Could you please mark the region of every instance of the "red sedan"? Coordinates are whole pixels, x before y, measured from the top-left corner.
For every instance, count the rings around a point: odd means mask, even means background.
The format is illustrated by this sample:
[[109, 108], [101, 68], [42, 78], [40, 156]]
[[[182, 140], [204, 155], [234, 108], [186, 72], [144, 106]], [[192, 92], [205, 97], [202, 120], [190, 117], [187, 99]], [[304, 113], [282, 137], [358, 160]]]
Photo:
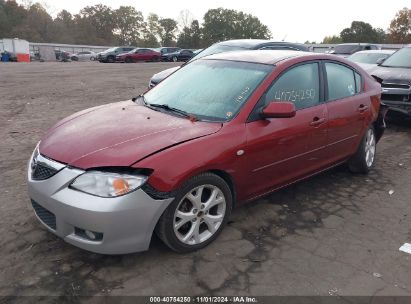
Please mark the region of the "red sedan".
[[61, 121], [46, 133], [32, 155], [28, 173], [29, 192], [36, 215], [49, 230], [73, 245], [96, 252], [110, 254], [147, 250], [154, 230], [171, 250], [186, 252], [202, 248], [214, 240], [224, 227], [234, 207], [345, 162], [352, 172], [367, 173], [374, 165], [376, 145], [384, 130], [384, 115], [380, 108], [381, 86], [357, 65], [338, 56], [289, 51], [242, 51], [217, 54], [197, 60], [183, 67], [146, 93], [130, 101], [119, 102], [84, 110]]
[[116, 56], [116, 61], [119, 62], [133, 63], [138, 62], [156, 61], [160, 61], [161, 57], [161, 53], [158, 52], [151, 49], [141, 48], [137, 48], [127, 53], [121, 54]]

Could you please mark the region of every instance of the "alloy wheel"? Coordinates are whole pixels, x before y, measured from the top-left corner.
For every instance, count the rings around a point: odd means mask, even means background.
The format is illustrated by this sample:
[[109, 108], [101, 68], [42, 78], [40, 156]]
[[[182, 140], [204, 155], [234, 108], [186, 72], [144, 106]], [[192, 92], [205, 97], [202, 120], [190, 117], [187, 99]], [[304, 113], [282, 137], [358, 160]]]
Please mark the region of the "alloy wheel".
[[367, 132], [366, 136], [365, 147], [365, 159], [367, 167], [371, 167], [374, 161], [375, 155], [376, 146], [376, 142], [373, 129], [369, 129]]
[[189, 191], [180, 201], [177, 207], [174, 215], [173, 226], [175, 235], [182, 243], [190, 245], [196, 245], [204, 242], [216, 233], [223, 222], [226, 210], [226, 199], [221, 189], [213, 185], [208, 184], [199, 186]]

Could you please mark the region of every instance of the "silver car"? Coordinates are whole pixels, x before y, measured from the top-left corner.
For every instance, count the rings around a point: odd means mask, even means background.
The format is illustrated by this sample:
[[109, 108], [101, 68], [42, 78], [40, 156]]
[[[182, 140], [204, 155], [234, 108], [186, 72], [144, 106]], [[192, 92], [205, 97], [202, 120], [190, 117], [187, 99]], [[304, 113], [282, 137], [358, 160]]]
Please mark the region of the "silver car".
[[346, 58], [348, 59], [354, 62], [355, 62], [368, 72], [374, 69], [377, 65], [382, 63], [388, 57], [396, 51], [394, 50], [368, 50], [364, 51], [360, 51], [353, 54]]
[[93, 61], [96, 59], [97, 53], [96, 53], [92, 51], [84, 51], [77, 53], [70, 58], [74, 61]]

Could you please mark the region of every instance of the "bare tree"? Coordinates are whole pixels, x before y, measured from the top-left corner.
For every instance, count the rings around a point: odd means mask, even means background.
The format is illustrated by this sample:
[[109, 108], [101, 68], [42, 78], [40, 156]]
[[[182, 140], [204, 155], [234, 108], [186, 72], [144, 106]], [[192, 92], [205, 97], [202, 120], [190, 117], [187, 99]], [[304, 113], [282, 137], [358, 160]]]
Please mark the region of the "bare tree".
[[191, 11], [187, 10], [184, 10], [180, 11], [178, 18], [177, 17], [178, 31], [180, 32], [185, 28], [189, 28], [194, 20], [195, 18]]

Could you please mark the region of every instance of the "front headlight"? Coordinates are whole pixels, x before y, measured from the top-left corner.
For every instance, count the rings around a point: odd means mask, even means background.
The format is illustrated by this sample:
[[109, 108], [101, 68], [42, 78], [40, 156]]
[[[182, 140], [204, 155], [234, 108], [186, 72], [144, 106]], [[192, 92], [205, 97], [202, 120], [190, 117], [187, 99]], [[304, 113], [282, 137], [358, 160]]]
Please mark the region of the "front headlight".
[[142, 175], [131, 175], [114, 173], [97, 171], [90, 171], [83, 174], [78, 177], [71, 183], [70, 187], [83, 192], [102, 197], [114, 197], [126, 194], [137, 189], [143, 185], [149, 177]]

